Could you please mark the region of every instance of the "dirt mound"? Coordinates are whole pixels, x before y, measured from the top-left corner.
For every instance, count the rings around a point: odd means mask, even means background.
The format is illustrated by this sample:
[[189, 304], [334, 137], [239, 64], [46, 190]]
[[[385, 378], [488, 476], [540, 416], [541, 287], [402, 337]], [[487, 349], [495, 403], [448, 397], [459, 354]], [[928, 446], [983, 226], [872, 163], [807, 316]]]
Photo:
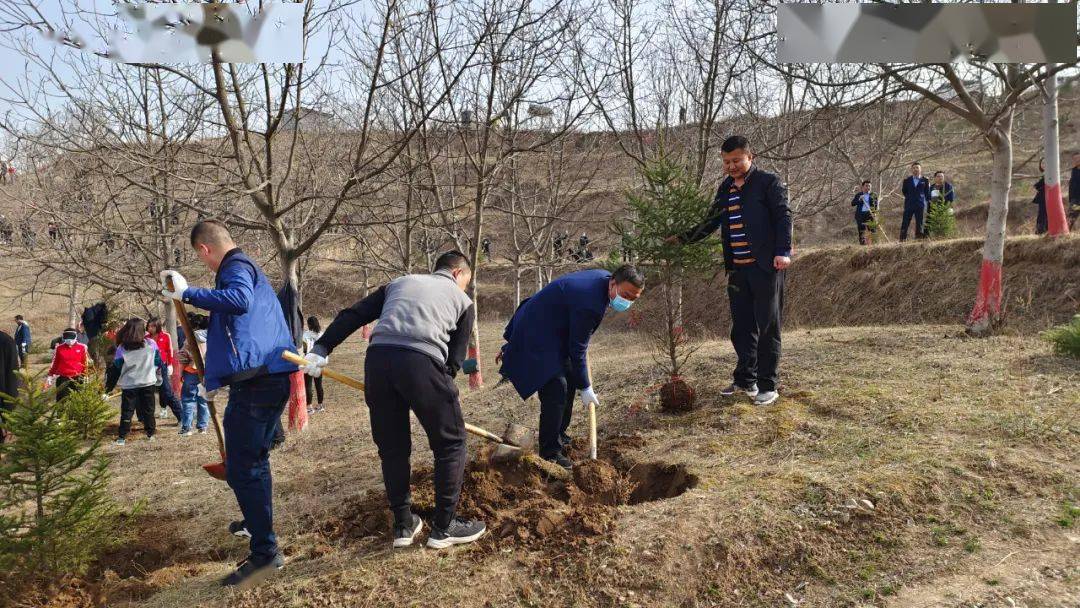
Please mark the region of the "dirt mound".
[[660, 401], [661, 409], [668, 412], [685, 412], [694, 409], [695, 403], [695, 391], [685, 380], [679, 377], [675, 377], [660, 387]]
[[[577, 546], [591, 543], [610, 532], [619, 514], [618, 506], [675, 497], [696, 486], [699, 479], [680, 464], [638, 462], [622, 450], [645, 445], [639, 437], [610, 440], [597, 461], [588, 460], [581, 440], [569, 449], [576, 462], [571, 481], [554, 479], [526, 459], [504, 462], [489, 461], [490, 448], [481, 448], [467, 467], [458, 513], [484, 520], [490, 530], [479, 546], [488, 550], [505, 547], [507, 541], [532, 548]], [[329, 539], [353, 541], [377, 538], [384, 541], [392, 524], [382, 490], [371, 491], [348, 502], [338, 515], [323, 523], [318, 530]], [[433, 474], [429, 468], [413, 473], [413, 511], [430, 521], [434, 514]]]

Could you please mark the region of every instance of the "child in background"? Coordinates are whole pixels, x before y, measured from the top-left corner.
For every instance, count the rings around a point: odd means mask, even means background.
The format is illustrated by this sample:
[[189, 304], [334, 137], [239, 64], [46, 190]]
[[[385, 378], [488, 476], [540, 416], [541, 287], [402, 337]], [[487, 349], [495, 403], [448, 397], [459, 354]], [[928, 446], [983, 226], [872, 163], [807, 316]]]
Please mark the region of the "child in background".
[[[209, 410], [207, 400], [200, 396], [198, 390], [200, 382], [197, 369], [193, 363], [192, 350], [195, 346], [189, 343], [185, 343], [179, 353], [179, 358], [182, 365], [182, 377], [181, 398], [182, 412], [181, 427], [179, 434], [186, 437], [192, 435], [192, 423], [195, 418], [197, 433], [205, 433], [209, 419]], [[189, 321], [194, 333], [200, 354], [205, 358], [208, 317], [189, 313]]]
[[161, 381], [160, 371], [164, 366], [155, 343], [147, 338], [145, 322], [139, 318], [130, 318], [117, 333], [118, 346], [112, 362], [107, 369], [105, 387], [106, 395], [118, 384], [122, 390], [121, 405], [121, 417], [117, 445], [124, 445], [131, 426], [132, 415], [137, 415], [149, 440], [153, 442], [156, 429], [154, 413], [155, 394]]
[[56, 382], [56, 400], [61, 401], [71, 392], [78, 389], [81, 384], [89, 362], [89, 353], [87, 347], [78, 341], [78, 332], [73, 328], [66, 328], [61, 336], [61, 340], [55, 348], [51, 366], [48, 373], [50, 385]]
[[[315, 377], [305, 374], [305, 391], [307, 395], [307, 410], [309, 414], [323, 411], [324, 391], [323, 386], [322, 377]], [[310, 352], [313, 347], [316, 340], [322, 336], [321, 326], [319, 320], [314, 315], [307, 318], [307, 328], [303, 333], [302, 339], [304, 346], [304, 354]], [[312, 387], [313, 383], [317, 393], [317, 407], [312, 408], [312, 402], [313, 398]]]
[[172, 348], [171, 337], [167, 332], [163, 331], [161, 320], [157, 317], [151, 317], [147, 322], [147, 338], [153, 341], [158, 351], [165, 368], [162, 373], [163, 381], [159, 387], [158, 395], [159, 399], [159, 407], [158, 418], [166, 418], [170, 409], [180, 423], [182, 414], [182, 408], [180, 403], [173, 391], [171, 381], [175, 361]]

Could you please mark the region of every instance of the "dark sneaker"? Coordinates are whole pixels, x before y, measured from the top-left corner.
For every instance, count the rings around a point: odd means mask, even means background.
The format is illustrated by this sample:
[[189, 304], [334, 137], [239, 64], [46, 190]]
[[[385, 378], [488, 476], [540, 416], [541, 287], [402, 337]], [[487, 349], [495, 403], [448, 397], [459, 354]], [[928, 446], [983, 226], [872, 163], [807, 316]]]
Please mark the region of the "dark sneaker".
[[261, 582], [271, 574], [283, 568], [284, 564], [284, 558], [280, 553], [275, 555], [273, 559], [266, 563], [261, 564], [257, 564], [249, 558], [241, 562], [236, 570], [221, 581], [222, 586], [249, 586], [257, 584]]
[[439, 549], [449, 547], [453, 545], [469, 543], [474, 541], [484, 534], [486, 527], [484, 523], [478, 520], [471, 520], [459, 518], [455, 518], [445, 530], [434, 527], [428, 538], [427, 547]]
[[720, 391], [721, 396], [729, 397], [737, 394], [738, 393], [743, 393], [752, 398], [757, 396], [758, 390], [756, 383], [752, 384], [748, 387], [743, 387], [733, 383]]
[[423, 527], [423, 523], [420, 517], [414, 514], [411, 514], [412, 521], [403, 523], [395, 523], [393, 530], [394, 537], [393, 544], [393, 548], [401, 548], [411, 546], [421, 532]]
[[244, 521], [234, 521], [229, 524], [228, 529], [231, 535], [243, 538], [251, 538], [251, 534], [247, 529]]
[[572, 469], [572, 463], [566, 455], [561, 452], [548, 456], [544, 456], [543, 459], [558, 465], [568, 470]]
[[570, 436], [562, 432], [559, 437], [559, 441], [561, 446], [565, 448], [571, 446], [572, 440]]

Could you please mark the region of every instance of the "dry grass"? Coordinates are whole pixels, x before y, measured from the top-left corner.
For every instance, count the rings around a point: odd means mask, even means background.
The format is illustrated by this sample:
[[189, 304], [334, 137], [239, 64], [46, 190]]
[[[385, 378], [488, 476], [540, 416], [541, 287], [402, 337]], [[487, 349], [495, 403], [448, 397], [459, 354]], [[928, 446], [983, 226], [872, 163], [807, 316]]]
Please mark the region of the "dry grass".
[[[1080, 363], [1052, 356], [1048, 346], [1032, 336], [1005, 336], [971, 341], [953, 326], [887, 327], [790, 331], [785, 337], [783, 400], [764, 410], [716, 396], [734, 363], [728, 343], [707, 343], [686, 374], [700, 394], [702, 408], [682, 416], [663, 415], [643, 389], [660, 379], [633, 334], [601, 331], [591, 360], [602, 400], [601, 439], [632, 433], [645, 440], [637, 459], [683, 463], [702, 480], [697, 488], [673, 499], [621, 507], [613, 535], [568, 551], [560, 545], [532, 548], [509, 543], [497, 550], [461, 549], [443, 554], [426, 550], [388, 551], [383, 537], [342, 544], [318, 535], [321, 525], [337, 515], [342, 504], [381, 486], [377, 456], [358, 394], [329, 382], [328, 410], [273, 456], [278, 531], [290, 563], [281, 575], [257, 590], [224, 593], [215, 583], [247, 549], [223, 530], [238, 514], [227, 486], [204, 475], [198, 465], [215, 457], [211, 435], [182, 439], [165, 432], [155, 445], [137, 440], [113, 452], [114, 492], [126, 503], [145, 500], [149, 519], [175, 526], [182, 559], [154, 563], [134, 604], [144, 608], [174, 606], [778, 606], [786, 593], [807, 606], [883, 605], [896, 592], [915, 599], [895, 605], [967, 605], [930, 592], [944, 579], [959, 596], [1006, 592], [1014, 581], [1000, 574], [996, 584], [961, 585], [964, 573], [1001, 570], [997, 562], [1011, 553], [1037, 551], [1037, 563], [1064, 573], [1056, 584], [1024, 587], [1030, 596], [1075, 592], [1076, 543], [1064, 539], [1062, 507], [1078, 497]], [[486, 389], [462, 394], [467, 420], [497, 428], [508, 419], [535, 424], [536, 401], [523, 404], [489, 377]], [[331, 362], [356, 375], [361, 368], [360, 343], [353, 340], [336, 353]], [[431, 462], [424, 439], [414, 424], [415, 467]], [[501, 326], [484, 324], [487, 353], [493, 352]], [[873, 512], [854, 511], [843, 506], [851, 498], [873, 501]], [[571, 432], [585, 434], [580, 416]]]

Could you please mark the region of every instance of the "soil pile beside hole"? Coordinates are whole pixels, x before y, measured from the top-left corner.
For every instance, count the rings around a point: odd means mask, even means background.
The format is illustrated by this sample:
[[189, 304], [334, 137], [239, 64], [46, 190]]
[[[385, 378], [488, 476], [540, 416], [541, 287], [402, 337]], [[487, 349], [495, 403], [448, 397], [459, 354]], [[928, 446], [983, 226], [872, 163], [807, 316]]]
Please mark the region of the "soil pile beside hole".
[[[645, 445], [641, 437], [618, 437], [603, 441], [600, 459], [593, 461], [584, 457], [583, 441], [579, 440], [569, 451], [576, 460], [572, 481], [561, 481], [550, 477], [535, 465], [523, 460], [491, 462], [491, 446], [482, 446], [466, 468], [458, 515], [484, 520], [489, 531], [479, 543], [480, 551], [493, 551], [511, 545], [548, 549], [564, 549], [589, 545], [609, 534], [619, 513], [617, 506], [675, 497], [698, 484], [698, 478], [681, 465], [658, 462], [641, 465], [630, 455]], [[370, 491], [351, 500], [333, 517], [318, 527], [327, 540], [343, 540], [347, 542], [370, 541], [373, 547], [388, 542], [392, 523], [383, 490]], [[432, 470], [426, 468], [415, 471], [412, 477], [413, 511], [430, 523], [435, 513]]]
[[695, 391], [686, 381], [678, 377], [674, 377], [660, 388], [660, 405], [662, 410], [668, 412], [682, 412], [691, 411], [695, 406]]

